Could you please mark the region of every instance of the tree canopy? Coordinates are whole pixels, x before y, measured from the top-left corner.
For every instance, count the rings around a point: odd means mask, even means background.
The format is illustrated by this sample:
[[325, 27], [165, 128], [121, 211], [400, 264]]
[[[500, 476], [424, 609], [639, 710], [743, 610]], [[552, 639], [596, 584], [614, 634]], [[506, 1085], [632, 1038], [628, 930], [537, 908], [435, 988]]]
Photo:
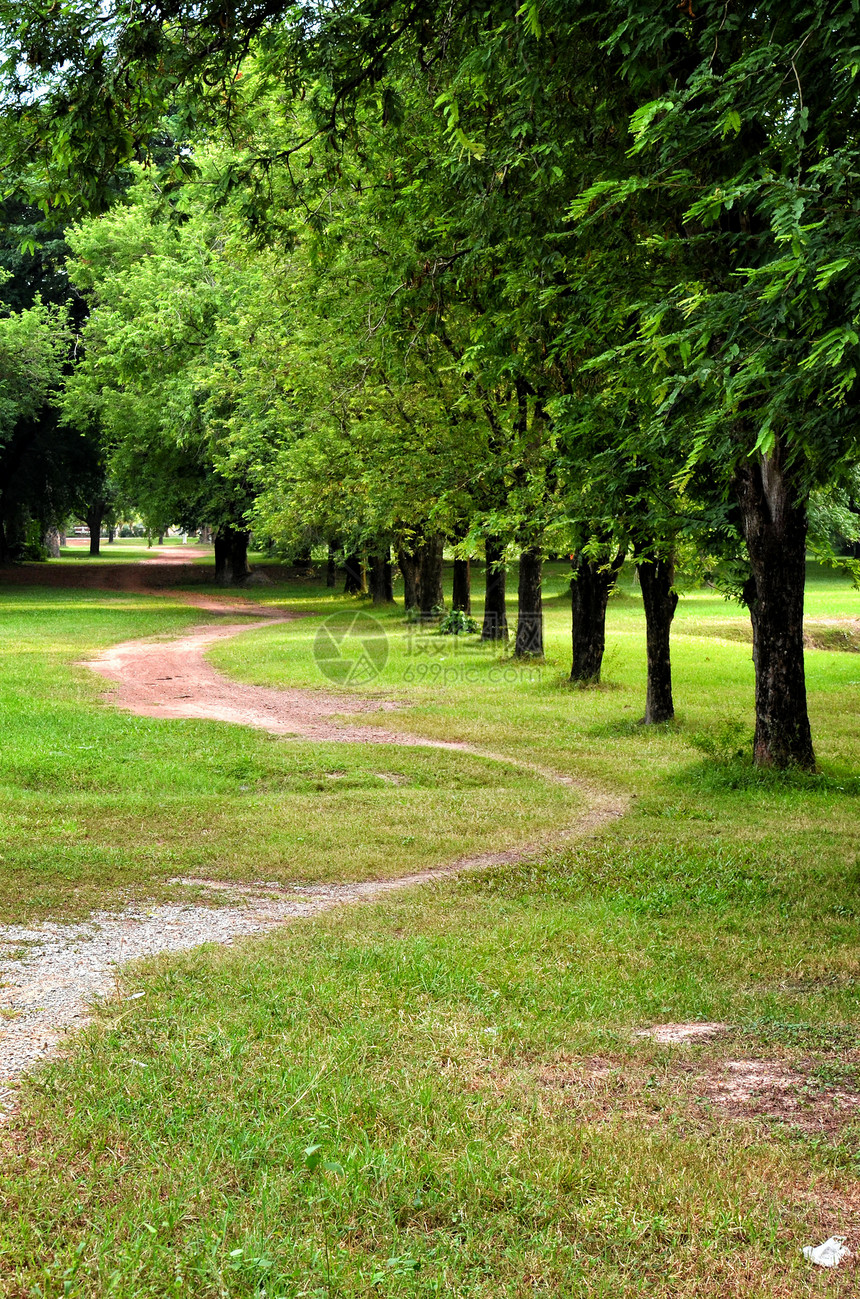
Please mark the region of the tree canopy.
[[[668, 644], [676, 563], [691, 547], [717, 565], [751, 610], [756, 668], [757, 762], [814, 764], [803, 677], [803, 575], [810, 509], [850, 510], [858, 455], [860, 85], [856, 0], [768, 5], [611, 0], [599, 8], [553, 0], [484, 4], [351, 0], [341, 5], [155, 3], [130, 15], [121, 5], [0, 3], [6, 44], [0, 154], [9, 202], [41, 204], [49, 222], [75, 220], [73, 285], [94, 307], [66, 400], [67, 419], [104, 426], [116, 468], [159, 510], [257, 530], [293, 550], [314, 542], [415, 550], [440, 533], [465, 556], [485, 542], [498, 570], [508, 549], [539, 569], [520, 591], [521, 611], [539, 618], [540, 555], [573, 552], [575, 582], [600, 584], [626, 549], [641, 569], [652, 644]], [[666, 691], [649, 721], [673, 714]]]

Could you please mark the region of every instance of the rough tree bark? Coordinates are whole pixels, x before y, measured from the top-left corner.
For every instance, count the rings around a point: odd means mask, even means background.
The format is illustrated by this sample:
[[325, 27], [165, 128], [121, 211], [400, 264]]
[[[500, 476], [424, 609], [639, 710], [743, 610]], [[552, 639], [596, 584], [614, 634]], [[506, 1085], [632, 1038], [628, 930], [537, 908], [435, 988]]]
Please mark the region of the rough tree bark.
[[345, 573], [345, 580], [344, 593], [349, 594], [364, 594], [367, 590], [365, 568], [362, 554], [358, 552], [350, 552], [345, 555], [344, 561]]
[[463, 612], [470, 616], [471, 612], [471, 578], [470, 559], [454, 559], [453, 577], [452, 608]]
[[674, 717], [670, 652], [670, 629], [679, 598], [672, 588], [675, 576], [674, 556], [670, 557], [638, 562], [637, 567], [646, 618], [647, 672], [646, 707], [643, 724], [667, 722]]
[[542, 556], [539, 547], [530, 547], [520, 554], [517, 628], [514, 653], [516, 657], [543, 657], [542, 576]]
[[215, 531], [213, 540], [215, 567], [215, 577], [216, 583], [225, 584], [229, 581], [228, 572], [228, 549], [226, 537], [220, 528]]
[[419, 589], [420, 567], [417, 554], [402, 547], [398, 549], [398, 562], [404, 584], [404, 606], [407, 611], [420, 608], [420, 593]]
[[482, 641], [508, 640], [508, 629], [506, 613], [506, 576], [504, 562], [504, 546], [499, 538], [487, 538], [485, 542], [486, 573], [485, 580], [485, 610], [481, 636]]
[[571, 587], [572, 595], [572, 664], [570, 680], [582, 684], [599, 684], [605, 645], [605, 616], [608, 599], [624, 560], [625, 551], [620, 549], [610, 564], [602, 564], [578, 552], [572, 559], [573, 578]]
[[417, 555], [420, 569], [418, 590], [419, 606], [422, 619], [430, 620], [435, 617], [444, 606], [443, 575], [443, 560], [444, 538], [441, 533], [432, 533], [422, 541]]
[[744, 590], [744, 600], [749, 609], [752, 623], [755, 676], [755, 716], [754, 761], [758, 766], [815, 768], [815, 760], [807, 708], [803, 640], [803, 616], [807, 514], [782, 445], [778, 441], [770, 455], [747, 459], [736, 474], [735, 485], [752, 574]]
[[250, 534], [248, 530], [231, 529], [231, 533], [229, 541], [229, 560], [232, 573], [232, 580], [234, 584], [240, 583], [250, 574], [251, 570], [248, 561], [248, 549], [250, 541]]
[[370, 588], [374, 605], [381, 605], [393, 602], [393, 572], [390, 555], [390, 547], [386, 545], [373, 552], [370, 557], [369, 571], [370, 581]]
[[59, 529], [56, 527], [49, 527], [46, 531], [44, 537], [44, 544], [49, 558], [59, 558], [61, 545]]

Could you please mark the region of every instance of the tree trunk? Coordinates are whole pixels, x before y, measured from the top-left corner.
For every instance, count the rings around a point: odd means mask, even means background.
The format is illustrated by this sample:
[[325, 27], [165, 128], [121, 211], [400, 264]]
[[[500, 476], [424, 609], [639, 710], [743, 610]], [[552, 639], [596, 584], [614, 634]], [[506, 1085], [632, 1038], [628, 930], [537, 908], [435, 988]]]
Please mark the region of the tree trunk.
[[466, 559], [455, 559], [453, 569], [453, 583], [452, 606], [453, 610], [458, 610], [471, 615], [471, 581], [470, 560]]
[[670, 629], [678, 601], [677, 595], [672, 589], [675, 575], [674, 558], [671, 556], [637, 563], [637, 567], [646, 618], [647, 667], [646, 707], [643, 724], [667, 722], [674, 717], [672, 690], [670, 651]]
[[228, 539], [230, 562], [233, 584], [241, 583], [251, 572], [247, 557], [250, 540], [250, 532], [246, 530], [234, 529], [230, 528]]
[[367, 589], [363, 557], [360, 552], [350, 552], [345, 555], [344, 565], [346, 573], [344, 590], [345, 594], [364, 594]]
[[485, 609], [481, 637], [482, 641], [494, 641], [507, 640], [508, 634], [506, 611], [506, 576], [504, 562], [504, 547], [499, 538], [487, 538], [485, 542], [486, 571], [485, 582]]
[[100, 553], [100, 531], [104, 511], [102, 505], [92, 505], [85, 517], [90, 533], [90, 539], [89, 554], [97, 557]]
[[44, 537], [44, 545], [49, 558], [60, 558], [60, 534], [58, 528], [51, 527], [46, 530]]
[[215, 575], [216, 583], [225, 584], [229, 581], [227, 573], [228, 555], [228, 549], [226, 539], [220, 528], [215, 532], [214, 541]]
[[326, 588], [333, 589], [336, 584], [337, 563], [336, 562], [337, 552], [336, 547], [329, 542], [328, 551], [326, 573]]
[[115, 525], [108, 525], [108, 535], [107, 539], [109, 544], [113, 544], [115, 542], [116, 530]]
[[744, 599], [749, 608], [753, 633], [753, 660], [755, 668], [755, 715], [754, 763], [782, 769], [794, 765], [813, 770], [815, 763], [806, 698], [803, 640], [803, 615], [807, 521], [806, 507], [798, 493], [781, 444], [777, 443], [772, 454], [745, 461], [734, 480], [752, 574], [744, 589]]
[[418, 556], [420, 570], [418, 591], [420, 612], [422, 619], [433, 619], [444, 606], [444, 594], [442, 581], [443, 573], [443, 560], [444, 538], [441, 533], [433, 533], [424, 539], [419, 549]]
[[374, 605], [380, 605], [393, 602], [393, 578], [390, 554], [390, 547], [386, 545], [371, 554], [370, 559], [370, 588]]
[[420, 592], [419, 587], [420, 567], [417, 555], [402, 548], [398, 550], [398, 561], [404, 584], [404, 606], [407, 611], [420, 608]]
[[250, 534], [247, 530], [235, 529], [229, 525], [223, 525], [217, 529], [214, 539], [216, 582], [225, 585], [241, 583], [250, 572], [247, 557]]
[[608, 566], [591, 559], [578, 552], [572, 559], [573, 578], [572, 583], [572, 665], [570, 680], [582, 684], [599, 684], [605, 645], [605, 615], [609, 596], [624, 560], [624, 551], [620, 550]]
[[516, 657], [543, 657], [542, 576], [542, 556], [539, 548], [531, 547], [521, 552], [519, 570], [517, 630], [514, 653]]

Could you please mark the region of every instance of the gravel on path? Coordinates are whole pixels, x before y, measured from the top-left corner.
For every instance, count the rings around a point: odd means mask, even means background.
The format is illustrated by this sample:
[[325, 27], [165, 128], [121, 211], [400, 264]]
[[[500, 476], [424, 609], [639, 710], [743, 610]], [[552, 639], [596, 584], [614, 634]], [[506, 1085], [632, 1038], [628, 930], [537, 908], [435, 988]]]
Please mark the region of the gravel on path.
[[504, 854], [487, 854], [441, 870], [420, 872], [390, 880], [314, 886], [246, 885], [200, 879], [178, 880], [174, 883], [228, 892], [232, 901], [223, 905], [177, 904], [131, 905], [119, 912], [97, 912], [84, 922], [45, 921], [26, 925], [0, 926], [0, 1123], [14, 1107], [18, 1080], [42, 1059], [58, 1053], [68, 1033], [81, 1029], [90, 1019], [93, 1002], [108, 998], [123, 998], [119, 972], [128, 962], [165, 953], [185, 951], [209, 942], [229, 947], [238, 938], [263, 933], [292, 920], [314, 915], [343, 903], [355, 902], [507, 859]]

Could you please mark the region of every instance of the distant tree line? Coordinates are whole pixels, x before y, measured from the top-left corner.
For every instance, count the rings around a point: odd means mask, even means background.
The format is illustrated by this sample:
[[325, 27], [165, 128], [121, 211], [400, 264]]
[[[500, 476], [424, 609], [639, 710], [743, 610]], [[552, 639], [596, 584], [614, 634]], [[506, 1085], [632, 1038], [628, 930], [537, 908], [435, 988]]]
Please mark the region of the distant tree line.
[[[0, 439], [38, 436], [62, 459], [75, 436], [112, 489], [153, 517], [214, 527], [224, 577], [245, 576], [249, 531], [296, 558], [321, 545], [345, 567], [348, 588], [391, 599], [393, 561], [403, 574], [406, 604], [427, 617], [440, 607], [442, 547], [456, 554], [454, 607], [469, 609], [469, 557], [486, 560], [485, 639], [508, 639], [507, 561], [519, 560], [514, 653], [542, 654], [541, 567], [546, 554], [572, 556], [572, 679], [599, 681], [607, 600], [624, 558], [637, 565], [647, 622], [647, 723], [673, 717], [669, 642], [679, 566], [706, 572], [750, 609], [756, 672], [756, 763], [813, 767], [801, 631], [807, 547], [829, 557], [856, 546], [860, 327], [860, 105], [855, 4], [606, 1], [600, 8], [559, 0], [494, 3], [350, 0], [343, 4], [157, 0], [133, 18], [119, 4], [0, 4], [7, 54], [2, 129], [9, 257], [35, 203], [53, 234], [17, 241], [42, 268], [20, 269], [0, 339], [19, 359], [0, 389]], [[1, 486], [6, 537], [30, 517], [44, 524], [55, 487], [21, 470], [20, 489]], [[61, 232], [72, 255], [67, 262], [50, 250]]]

